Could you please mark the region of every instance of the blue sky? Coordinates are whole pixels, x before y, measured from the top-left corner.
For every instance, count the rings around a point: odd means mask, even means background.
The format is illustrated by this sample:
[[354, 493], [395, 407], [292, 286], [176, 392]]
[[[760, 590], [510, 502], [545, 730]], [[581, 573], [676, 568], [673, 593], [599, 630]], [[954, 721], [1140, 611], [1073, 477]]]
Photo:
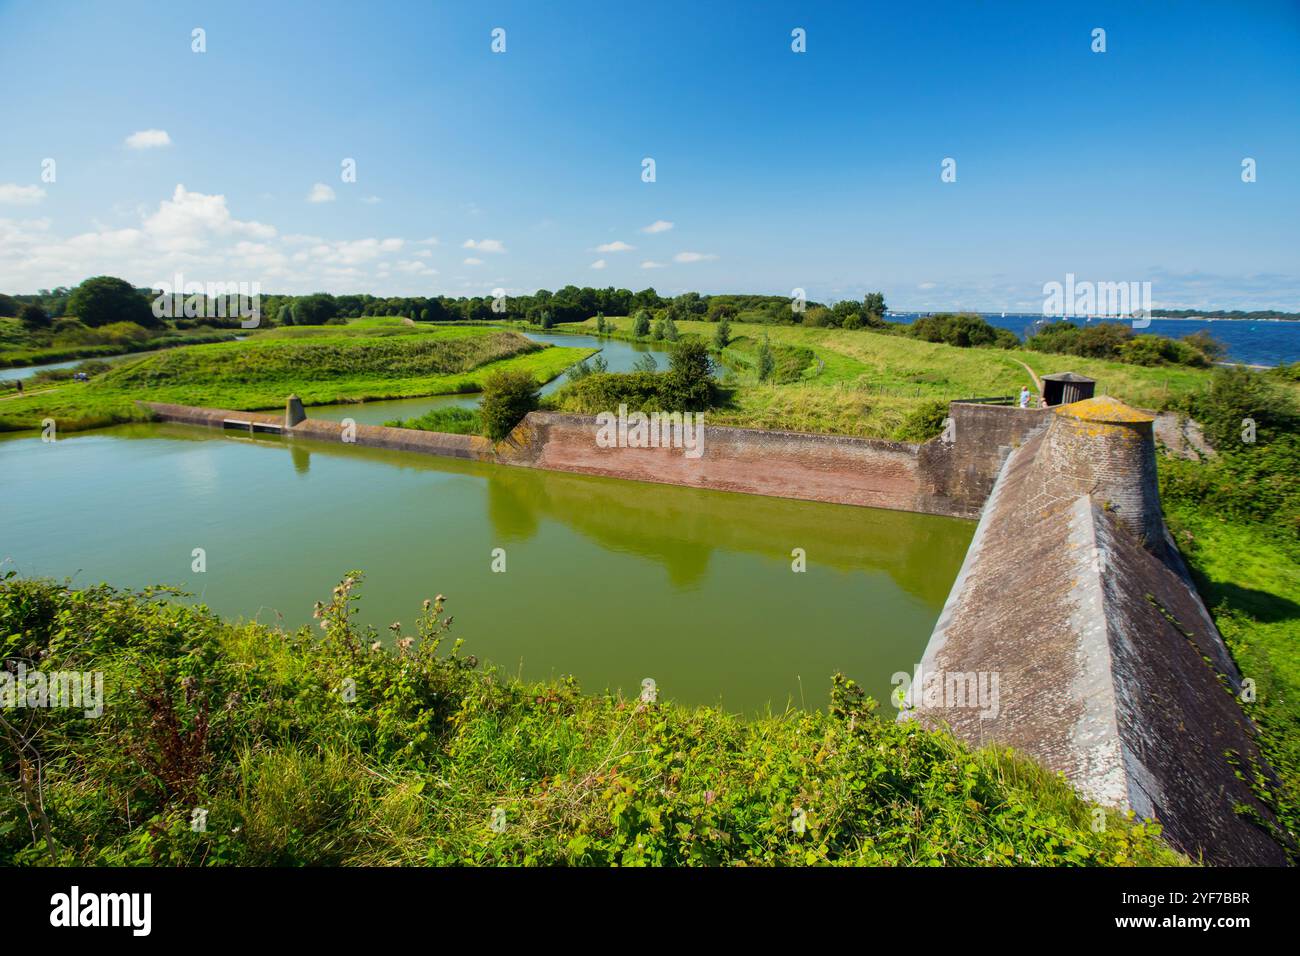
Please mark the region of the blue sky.
[[[1151, 281], [1158, 306], [1300, 308], [1300, 5], [1294, 2], [984, 3], [301, 3], [65, 3], [0, 0], [0, 137], [0, 290], [23, 293], [107, 271], [146, 285], [182, 273], [188, 281], [260, 281], [264, 290], [464, 295], [576, 285], [787, 294], [796, 287], [824, 301], [883, 289], [892, 308], [1039, 309], [1046, 281]], [[807, 53], [791, 51], [791, 30], [806, 29]], [[206, 30], [207, 53], [191, 52], [193, 28]], [[340, 181], [343, 159], [356, 159], [357, 182]], [[491, 30], [506, 29], [506, 52], [491, 52]], [[1257, 161], [1257, 182], [1241, 182], [1244, 157]], [[956, 159], [956, 182], [940, 182], [943, 159]], [[642, 158], [655, 159], [656, 182], [642, 182]], [[1106, 52], [1091, 52], [1096, 27], [1106, 29]], [[42, 181], [43, 160], [55, 160], [55, 181]]]

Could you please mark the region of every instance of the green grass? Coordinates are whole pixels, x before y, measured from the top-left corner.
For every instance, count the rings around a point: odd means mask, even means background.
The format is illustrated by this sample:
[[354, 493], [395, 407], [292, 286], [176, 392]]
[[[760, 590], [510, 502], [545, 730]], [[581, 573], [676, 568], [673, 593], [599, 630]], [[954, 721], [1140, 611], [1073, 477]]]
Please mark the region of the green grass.
[[[1041, 374], [1070, 370], [1098, 379], [1098, 391], [1137, 406], [1156, 409], [1171, 407], [1188, 394], [1208, 388], [1210, 372], [1178, 366], [1143, 367], [1116, 362], [1037, 353], [1021, 349], [963, 348], [869, 331], [732, 322], [732, 337], [758, 342], [766, 332], [774, 348], [807, 350], [813, 357], [798, 375], [787, 375], [785, 382], [759, 383], [743, 361], [737, 361], [737, 387], [730, 406], [709, 413], [712, 423], [889, 438], [905, 427], [911, 414], [933, 402], [968, 398], [1015, 395], [1022, 385], [1034, 386], [1021, 361]], [[716, 324], [702, 321], [677, 322], [681, 334], [696, 334], [711, 343]], [[631, 318], [608, 316], [618, 338], [630, 338]], [[594, 321], [559, 326], [551, 331], [594, 333]]]
[[273, 330], [243, 341], [171, 350], [133, 362], [129, 361], [89, 383], [67, 384], [40, 395], [0, 401], [0, 431], [39, 428], [43, 418], [54, 418], [59, 428], [67, 431], [148, 417], [134, 403], [139, 400], [250, 410], [282, 407], [287, 394], [297, 393], [306, 405], [475, 392], [487, 373], [496, 369], [526, 371], [542, 384], [592, 351], [539, 346], [511, 332], [481, 327], [412, 328], [327, 326]]
[[1164, 507], [1170, 528], [1193, 573], [1202, 596], [1211, 609], [1244, 678], [1254, 679], [1257, 689], [1257, 702], [1243, 705], [1260, 730], [1260, 747], [1283, 783], [1273, 802], [1293, 841], [1300, 841], [1300, 564], [1278, 545], [1271, 530], [1258, 524], [1217, 516], [1212, 501], [1199, 504], [1180, 502]]
[[175, 332], [139, 342], [127, 342], [112, 344], [51, 346], [42, 348], [14, 348], [0, 351], [0, 367], [20, 367], [53, 363], [88, 358], [99, 358], [194, 345], [229, 341], [242, 333], [235, 331], [224, 331], [214, 330], [201, 332]]
[[482, 418], [478, 410], [459, 407], [452, 407], [432, 410], [416, 418], [390, 420], [385, 422], [385, 426], [433, 431], [448, 434], [482, 434], [483, 428]]
[[[1160, 865], [1186, 862], [1159, 841], [1154, 826], [1135, 826], [1111, 812], [1101, 833], [1092, 828], [1092, 809], [1057, 776], [1004, 750], [971, 751], [944, 733], [877, 717], [854, 683], [837, 677], [830, 712], [788, 711], [748, 721], [718, 710], [581, 693], [572, 680], [526, 684], [477, 665], [458, 643], [451, 648], [442, 598], [428, 603], [413, 628], [395, 627], [395, 653], [375, 646], [377, 635], [350, 622], [360, 577], [354, 571], [318, 609], [319, 626], [289, 634], [257, 624], [230, 624], [157, 593], [130, 595], [101, 587], [84, 590], [9, 577], [0, 584], [0, 655], [51, 670], [103, 672], [106, 708], [98, 720], [62, 708], [5, 709], [0, 732], [21, 732], [42, 774], [21, 776], [16, 761], [0, 752], [0, 864], [175, 865], [483, 864], [672, 865]], [[205, 833], [190, 828], [193, 807], [208, 810]]]

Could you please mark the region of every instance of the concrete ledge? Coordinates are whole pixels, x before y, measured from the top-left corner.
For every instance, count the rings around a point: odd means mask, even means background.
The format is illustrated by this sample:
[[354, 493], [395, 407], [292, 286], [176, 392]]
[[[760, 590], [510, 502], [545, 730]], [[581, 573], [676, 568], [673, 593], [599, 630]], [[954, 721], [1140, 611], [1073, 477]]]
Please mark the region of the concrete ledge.
[[346, 426], [340, 422], [308, 418], [290, 428], [283, 428], [284, 420], [282, 415], [142, 402], [159, 420], [221, 429], [228, 418], [275, 426], [286, 436], [372, 447], [409, 451], [455, 458], [491, 461], [495, 459], [492, 443], [483, 437], [360, 424]]

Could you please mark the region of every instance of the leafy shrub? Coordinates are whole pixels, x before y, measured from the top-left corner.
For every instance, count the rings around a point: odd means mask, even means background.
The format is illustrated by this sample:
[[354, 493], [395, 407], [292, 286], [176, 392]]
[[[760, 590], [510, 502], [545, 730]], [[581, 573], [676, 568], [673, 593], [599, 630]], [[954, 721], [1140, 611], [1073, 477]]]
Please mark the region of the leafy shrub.
[[662, 375], [654, 372], [636, 371], [627, 373], [593, 374], [566, 386], [553, 397], [556, 404], [564, 410], [589, 415], [617, 409], [620, 404], [626, 404], [631, 411], [652, 411], [662, 409]]
[[31, 330], [39, 330], [48, 328], [51, 324], [50, 318], [43, 307], [38, 303], [29, 303], [22, 306], [19, 312], [19, 319], [25, 327]]
[[1164, 364], [1177, 364], [1198, 367], [1205, 367], [1210, 363], [1206, 356], [1182, 341], [1158, 335], [1145, 334], [1135, 336], [1127, 342], [1120, 354], [1121, 360], [1134, 364], [1149, 366]]
[[1255, 423], [1255, 442], [1265, 446], [1281, 435], [1300, 431], [1300, 412], [1290, 394], [1277, 386], [1266, 376], [1238, 365], [1214, 370], [1209, 390], [1191, 398], [1186, 409], [1201, 425], [1207, 438], [1216, 449], [1227, 452], [1240, 449], [1242, 442], [1241, 436], [1244, 420], [1249, 419]]
[[731, 338], [730, 331], [730, 323], [725, 314], [723, 314], [714, 332], [714, 347], [719, 353], [729, 345]]
[[919, 318], [907, 327], [907, 335], [929, 342], [939, 342], [960, 347], [983, 347], [1016, 348], [1020, 342], [1013, 333], [993, 326], [980, 316], [970, 313], [940, 313]]
[[293, 324], [310, 326], [317, 325], [323, 325], [338, 316], [338, 309], [337, 304], [333, 297], [325, 293], [315, 293], [295, 300], [292, 307]]
[[[103, 671], [106, 713], [93, 721], [70, 709], [28, 708], [27, 747], [41, 758], [40, 793], [13, 750], [0, 746], [0, 821], [25, 821], [0, 829], [0, 865], [264, 865], [410, 864], [674, 865], [1151, 865], [1183, 862], [1158, 840], [1159, 829], [1107, 811], [1105, 827], [1093, 827], [1093, 809], [1056, 776], [1004, 750], [969, 750], [945, 733], [877, 717], [876, 706], [851, 679], [835, 676], [827, 711], [797, 711], [748, 720], [717, 710], [581, 694], [572, 680], [533, 685], [477, 669], [475, 658], [442, 647], [449, 635], [442, 597], [426, 602], [412, 633], [394, 623], [390, 650], [353, 620], [362, 575], [352, 571], [315, 611], [316, 626], [288, 634], [256, 623], [233, 625], [158, 592], [122, 593], [102, 586], [78, 591], [47, 581], [0, 580], [1, 655], [53, 670]], [[197, 804], [209, 810], [205, 832], [191, 830], [188, 813]], [[501, 808], [508, 827], [493, 833], [488, 808]], [[172, 738], [185, 744], [174, 751], [159, 746]]]
[[498, 370], [489, 374], [484, 381], [479, 411], [486, 436], [497, 442], [505, 438], [527, 413], [537, 408], [540, 400], [538, 385], [530, 372]]
[[[1300, 412], [1290, 394], [1276, 385], [1267, 375], [1236, 366], [1216, 369], [1207, 392], [1192, 397], [1184, 411], [1200, 422], [1205, 436], [1218, 453], [1214, 458], [1200, 463], [1170, 459], [1160, 462], [1161, 498], [1170, 503], [1183, 503], [1200, 507], [1211, 501], [1216, 514], [1253, 522], [1279, 541], [1293, 557], [1300, 559], [1300, 458]], [[1253, 429], [1254, 442], [1246, 441]]]
[[566, 376], [567, 380], [571, 382], [576, 382], [586, 377], [592, 373], [592, 368], [585, 359], [573, 366], [567, 371]]
[[1038, 328], [1025, 340], [1025, 347], [1038, 352], [1076, 355], [1082, 357], [1120, 361], [1147, 366], [1169, 364], [1205, 367], [1224, 353], [1224, 347], [1203, 331], [1180, 340], [1152, 334], [1135, 335], [1130, 326], [1117, 322], [1097, 322], [1080, 326], [1068, 321], [1058, 321]]
[[948, 403], [940, 400], [931, 400], [923, 403], [909, 411], [892, 436], [895, 441], [923, 443], [941, 434], [949, 411]]
[[128, 322], [151, 328], [161, 327], [164, 323], [154, 315], [149, 299], [124, 280], [108, 276], [99, 276], [84, 280], [73, 292], [67, 304], [67, 312], [77, 318], [86, 326], [95, 327], [121, 322]]
[[663, 411], [701, 411], [710, 407], [714, 398], [713, 366], [707, 346], [696, 337], [679, 341], [674, 346], [670, 355], [670, 365], [661, 387]]

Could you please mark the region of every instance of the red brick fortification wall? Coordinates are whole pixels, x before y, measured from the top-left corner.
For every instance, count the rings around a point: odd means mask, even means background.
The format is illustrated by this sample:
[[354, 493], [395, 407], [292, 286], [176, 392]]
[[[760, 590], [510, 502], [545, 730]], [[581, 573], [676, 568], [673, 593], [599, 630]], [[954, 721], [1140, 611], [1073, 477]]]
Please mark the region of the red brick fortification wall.
[[[363, 425], [352, 426], [354, 444], [545, 469], [781, 497], [857, 505], [977, 519], [1007, 453], [1045, 422], [1041, 412], [996, 406], [954, 403], [951, 409], [953, 427], [948, 436], [920, 445], [861, 438], [704, 425], [701, 455], [692, 458], [683, 447], [600, 447], [597, 418], [542, 412], [531, 412], [506, 440], [496, 446], [480, 437]], [[284, 426], [284, 415], [145, 403], [159, 419], [220, 428], [226, 419]], [[326, 441], [345, 441], [342, 423], [309, 418], [283, 431], [286, 435]]]
[[502, 462], [530, 467], [738, 492], [913, 511], [920, 485], [919, 466], [914, 445], [848, 437], [704, 426], [701, 455], [691, 458], [683, 448], [601, 447], [597, 439], [600, 426], [595, 417], [533, 412], [497, 450]]
[[952, 402], [949, 408], [949, 427], [943, 437], [928, 442], [918, 447], [922, 484], [914, 510], [978, 519], [1009, 453], [1046, 425], [1050, 417], [1049, 410], [960, 402]]

